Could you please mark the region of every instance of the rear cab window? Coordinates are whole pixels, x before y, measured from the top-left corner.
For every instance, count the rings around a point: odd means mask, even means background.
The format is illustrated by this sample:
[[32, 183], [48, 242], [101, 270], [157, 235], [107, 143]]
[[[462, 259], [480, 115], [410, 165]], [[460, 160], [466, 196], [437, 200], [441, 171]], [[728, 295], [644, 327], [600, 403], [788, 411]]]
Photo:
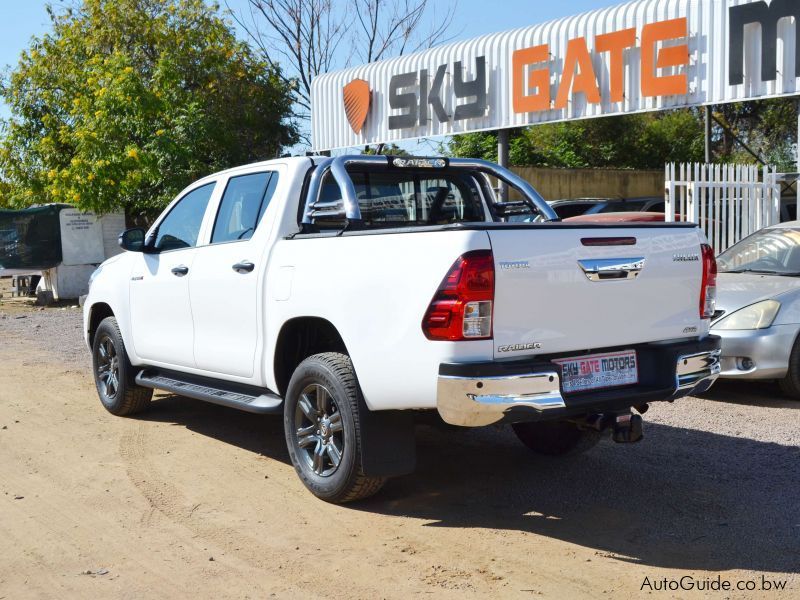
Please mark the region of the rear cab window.
[[[474, 176], [466, 172], [410, 170], [348, 170], [355, 187], [362, 218], [362, 228], [378, 228], [441, 225], [469, 222], [482, 222], [486, 220], [483, 198], [479, 185]], [[341, 189], [329, 173], [323, 182], [319, 201], [325, 203], [342, 201]], [[315, 227], [321, 230], [341, 228], [343, 219], [327, 218], [315, 219]]]

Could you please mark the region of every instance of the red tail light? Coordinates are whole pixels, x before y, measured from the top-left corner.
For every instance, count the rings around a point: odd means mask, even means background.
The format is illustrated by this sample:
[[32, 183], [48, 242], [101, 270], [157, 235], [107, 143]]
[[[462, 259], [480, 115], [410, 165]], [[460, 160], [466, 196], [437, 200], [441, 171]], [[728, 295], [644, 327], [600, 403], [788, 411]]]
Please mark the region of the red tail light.
[[492, 317], [494, 294], [494, 260], [491, 250], [481, 250], [466, 253], [457, 259], [441, 283], [429, 306], [422, 323], [422, 329], [428, 339], [453, 341], [479, 339], [487, 339], [492, 337]]
[[699, 307], [700, 317], [703, 319], [711, 319], [716, 309], [716, 292], [717, 266], [713, 250], [708, 244], [702, 244], [702, 258], [703, 268], [702, 283]]

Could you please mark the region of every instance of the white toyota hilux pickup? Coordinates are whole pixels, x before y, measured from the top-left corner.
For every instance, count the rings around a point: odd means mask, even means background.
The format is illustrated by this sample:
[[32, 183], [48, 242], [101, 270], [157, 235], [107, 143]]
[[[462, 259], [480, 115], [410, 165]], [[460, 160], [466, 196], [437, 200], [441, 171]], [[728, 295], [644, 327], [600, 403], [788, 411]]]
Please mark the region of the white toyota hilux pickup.
[[[452, 425], [472, 427], [509, 422], [524, 445], [541, 454], [564, 454], [589, 448], [608, 429], [617, 442], [635, 442], [642, 437], [641, 415], [653, 401], [669, 401], [706, 390], [719, 374], [719, 338], [708, 333], [714, 310], [716, 262], [699, 229], [692, 224], [574, 225], [560, 222], [532, 186], [506, 169], [481, 160], [373, 156], [291, 157], [235, 168], [201, 179], [184, 190], [148, 230], [130, 228], [119, 237], [125, 252], [105, 262], [94, 272], [84, 310], [84, 333], [92, 354], [97, 391], [105, 408], [115, 415], [130, 415], [148, 407], [154, 388], [254, 413], [282, 413], [289, 456], [303, 483], [318, 497], [337, 503], [374, 494], [388, 477], [412, 472], [415, 463], [414, 422], [432, 416]], [[492, 185], [506, 185], [509, 193], [496, 196]]]

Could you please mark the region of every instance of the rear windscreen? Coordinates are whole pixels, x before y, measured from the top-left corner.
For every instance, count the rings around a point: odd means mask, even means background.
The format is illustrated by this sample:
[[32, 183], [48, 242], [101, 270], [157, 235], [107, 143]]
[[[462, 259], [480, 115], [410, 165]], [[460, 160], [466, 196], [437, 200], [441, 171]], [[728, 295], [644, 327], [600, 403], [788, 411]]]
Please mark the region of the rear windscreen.
[[[404, 171], [348, 171], [355, 187], [364, 227], [396, 227], [424, 225], [450, 224], [464, 222], [481, 222], [485, 220], [481, 194], [476, 180], [469, 174], [452, 172]], [[341, 190], [329, 173], [323, 183], [320, 202], [334, 202], [342, 200]], [[318, 218], [314, 223], [320, 228], [326, 228], [326, 223], [333, 227], [337, 226], [333, 220]]]

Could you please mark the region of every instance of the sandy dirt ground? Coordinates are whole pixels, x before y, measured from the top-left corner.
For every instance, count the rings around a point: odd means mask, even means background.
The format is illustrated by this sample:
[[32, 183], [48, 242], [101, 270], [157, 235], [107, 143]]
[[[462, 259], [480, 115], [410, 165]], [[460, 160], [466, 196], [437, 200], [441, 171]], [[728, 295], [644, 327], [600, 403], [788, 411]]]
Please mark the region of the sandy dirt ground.
[[[647, 414], [646, 440], [631, 447], [605, 441], [583, 457], [557, 460], [537, 458], [524, 449], [507, 429], [458, 431], [419, 426], [417, 473], [390, 481], [377, 497], [354, 505], [336, 507], [317, 500], [304, 489], [288, 461], [279, 418], [255, 416], [171, 395], [158, 394], [149, 412], [136, 418], [114, 418], [100, 406], [89, 370], [88, 353], [80, 354], [80, 312], [76, 309], [38, 311], [6, 302], [0, 309], [0, 569], [0, 598], [467, 598], [800, 597], [800, 446], [800, 405], [774, 397], [772, 388], [721, 386], [705, 399], [656, 406]], [[758, 590], [746, 592], [650, 592], [643, 582], [684, 577], [757, 582]], [[786, 581], [786, 592], [761, 591], [762, 579]]]

